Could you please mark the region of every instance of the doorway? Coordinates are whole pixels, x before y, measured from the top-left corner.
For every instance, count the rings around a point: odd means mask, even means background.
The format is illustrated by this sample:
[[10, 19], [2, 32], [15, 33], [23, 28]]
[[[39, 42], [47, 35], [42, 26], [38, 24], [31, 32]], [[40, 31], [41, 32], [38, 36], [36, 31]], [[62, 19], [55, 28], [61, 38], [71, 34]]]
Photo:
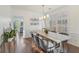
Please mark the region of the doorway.
[[23, 27], [24, 23], [23, 20], [24, 20], [23, 16], [15, 16], [12, 18], [13, 28], [16, 28], [17, 32], [22, 36], [23, 36]]

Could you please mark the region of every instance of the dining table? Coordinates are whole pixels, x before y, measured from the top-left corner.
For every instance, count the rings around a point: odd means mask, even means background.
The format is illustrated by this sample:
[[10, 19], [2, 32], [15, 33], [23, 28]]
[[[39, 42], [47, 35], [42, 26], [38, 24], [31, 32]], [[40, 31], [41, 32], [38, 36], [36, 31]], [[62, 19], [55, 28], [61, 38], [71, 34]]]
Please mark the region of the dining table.
[[[47, 35], [44, 31], [38, 31], [34, 33], [39, 34], [39, 36], [41, 36], [45, 38], [46, 38], [46, 40], [54, 41], [55, 42], [60, 44], [60, 52], [65, 52], [63, 43], [68, 41], [70, 38], [70, 36], [69, 35], [65, 35], [53, 32], [49, 31], [48, 31]], [[67, 51], [66, 50], [66, 52], [67, 52]]]

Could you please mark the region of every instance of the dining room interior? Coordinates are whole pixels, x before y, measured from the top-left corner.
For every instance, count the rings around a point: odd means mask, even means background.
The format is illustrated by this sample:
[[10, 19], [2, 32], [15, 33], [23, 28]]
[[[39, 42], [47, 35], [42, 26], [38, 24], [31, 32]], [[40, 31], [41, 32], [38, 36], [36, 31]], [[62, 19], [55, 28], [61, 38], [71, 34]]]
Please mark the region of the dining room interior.
[[0, 53], [79, 53], [79, 26], [78, 28], [79, 22], [79, 5], [0, 5]]

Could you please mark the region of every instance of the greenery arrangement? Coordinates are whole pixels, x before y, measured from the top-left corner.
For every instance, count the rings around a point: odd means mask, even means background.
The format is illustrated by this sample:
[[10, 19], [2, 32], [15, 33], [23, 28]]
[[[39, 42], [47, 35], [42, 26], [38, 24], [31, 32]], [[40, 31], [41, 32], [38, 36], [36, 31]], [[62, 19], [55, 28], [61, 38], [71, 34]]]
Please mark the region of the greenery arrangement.
[[48, 33], [48, 31], [45, 27], [44, 31], [47, 35]]
[[3, 35], [3, 40], [4, 42], [8, 42], [9, 32], [4, 32]]
[[4, 42], [8, 42], [8, 39], [13, 37], [16, 36], [16, 31], [14, 30], [9, 31], [11, 32], [4, 32], [3, 37], [4, 35], [3, 40], [4, 38]]
[[16, 36], [16, 31], [15, 30], [11, 30], [9, 34], [9, 38], [13, 38], [11, 37]]

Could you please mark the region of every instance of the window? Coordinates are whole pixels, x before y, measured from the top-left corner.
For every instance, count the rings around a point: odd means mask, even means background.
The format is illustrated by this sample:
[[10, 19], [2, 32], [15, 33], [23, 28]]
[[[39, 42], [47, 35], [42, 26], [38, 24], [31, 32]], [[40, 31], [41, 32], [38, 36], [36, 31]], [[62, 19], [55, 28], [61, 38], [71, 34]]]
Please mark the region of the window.
[[65, 12], [59, 12], [61, 13], [52, 14], [51, 16], [50, 27], [51, 31], [57, 32], [60, 33], [67, 33], [67, 26], [68, 20], [67, 22], [68, 18], [67, 13]]

